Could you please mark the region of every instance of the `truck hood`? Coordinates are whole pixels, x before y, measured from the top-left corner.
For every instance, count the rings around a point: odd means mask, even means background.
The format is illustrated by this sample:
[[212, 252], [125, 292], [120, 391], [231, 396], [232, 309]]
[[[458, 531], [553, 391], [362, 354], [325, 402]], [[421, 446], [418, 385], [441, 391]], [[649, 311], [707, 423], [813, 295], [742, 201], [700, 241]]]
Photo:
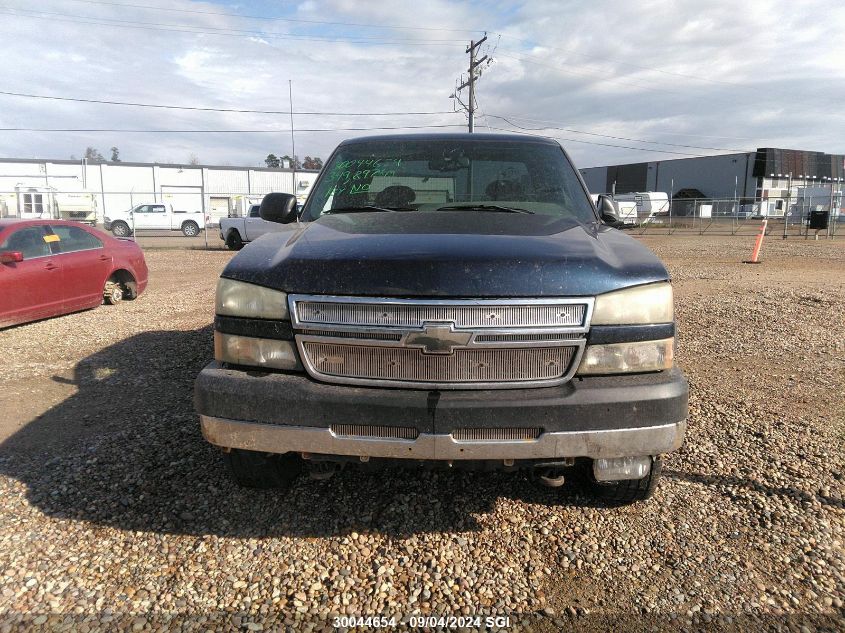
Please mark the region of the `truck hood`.
[[533, 297], [590, 296], [629, 286], [669, 279], [665, 267], [650, 250], [620, 231], [596, 224], [586, 225], [553, 216], [464, 211], [424, 213], [361, 213], [325, 216], [292, 233], [270, 233], [247, 245], [226, 267], [222, 276], [292, 293], [408, 297]]

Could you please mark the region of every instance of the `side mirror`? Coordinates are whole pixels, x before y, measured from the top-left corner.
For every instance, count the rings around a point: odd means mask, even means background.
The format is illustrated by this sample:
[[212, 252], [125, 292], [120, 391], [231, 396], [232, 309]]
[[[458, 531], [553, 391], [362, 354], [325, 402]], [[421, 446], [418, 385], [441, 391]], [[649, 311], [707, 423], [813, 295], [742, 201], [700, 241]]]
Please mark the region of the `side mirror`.
[[267, 221], [283, 224], [287, 224], [293, 222], [297, 219], [297, 200], [295, 196], [291, 194], [275, 192], [265, 195], [261, 203], [259, 213], [261, 218]]
[[618, 217], [615, 205], [612, 199], [606, 195], [602, 194], [598, 196], [597, 206], [602, 222], [614, 228], [621, 228], [624, 224]]
[[18, 251], [4, 251], [0, 253], [0, 264], [18, 263], [24, 260], [22, 252]]

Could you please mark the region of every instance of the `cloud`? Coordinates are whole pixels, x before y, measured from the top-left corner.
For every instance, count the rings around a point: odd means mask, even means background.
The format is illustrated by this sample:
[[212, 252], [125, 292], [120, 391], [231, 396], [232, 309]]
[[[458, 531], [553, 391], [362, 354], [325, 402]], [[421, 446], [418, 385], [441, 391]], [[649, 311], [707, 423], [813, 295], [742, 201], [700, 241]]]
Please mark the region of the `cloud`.
[[[715, 0], [704, 5], [686, 0], [627, 3], [606, 0], [461, 3], [443, 1], [371, 3], [348, 0], [310, 0], [282, 8], [269, 2], [249, 3], [238, 9], [229, 4], [175, 0], [165, 6], [172, 11], [58, 0], [45, 0], [34, 10], [22, 0], [8, 0], [2, 14], [6, 29], [17, 36], [0, 40], [1, 90], [75, 97], [239, 109], [287, 110], [290, 79], [296, 111], [339, 112], [451, 111], [450, 93], [467, 66], [466, 43], [488, 31], [484, 52], [496, 59], [478, 82], [478, 130], [513, 127], [488, 115], [499, 115], [524, 128], [559, 137], [580, 166], [672, 158], [671, 152], [695, 154], [770, 146], [845, 152], [842, 116], [845, 9], [819, 0], [804, 1], [800, 13], [784, 0]], [[163, 110], [39, 100], [0, 95], [0, 127], [21, 127], [267, 130], [267, 134], [4, 133], [0, 145], [2, 156], [61, 158], [81, 154], [89, 144], [102, 149], [117, 145], [124, 160], [187, 160], [191, 152], [207, 163], [260, 164], [267, 153], [290, 154], [288, 116]], [[418, 125], [466, 124], [462, 114], [422, 116], [295, 116], [298, 129]], [[299, 132], [297, 153], [326, 157], [339, 140], [367, 132]], [[218, 15], [232, 12], [290, 18], [299, 22]], [[420, 30], [380, 28], [400, 24]], [[644, 143], [640, 140], [672, 143], [676, 146]]]

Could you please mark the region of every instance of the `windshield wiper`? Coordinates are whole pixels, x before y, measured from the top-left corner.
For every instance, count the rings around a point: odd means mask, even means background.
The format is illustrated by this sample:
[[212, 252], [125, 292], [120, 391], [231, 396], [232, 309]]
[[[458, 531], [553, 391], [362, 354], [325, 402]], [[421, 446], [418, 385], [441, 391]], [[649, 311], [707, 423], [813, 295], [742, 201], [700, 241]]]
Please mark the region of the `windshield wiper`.
[[372, 205], [362, 205], [360, 206], [350, 206], [334, 208], [327, 210], [322, 213], [323, 215], [339, 213], [375, 212], [413, 211], [417, 210], [410, 207], [384, 207]]
[[513, 213], [534, 214], [534, 212], [526, 209], [496, 205], [480, 204], [468, 204], [466, 205], [449, 205], [438, 208], [437, 211], [465, 210], [482, 211], [504, 212]]

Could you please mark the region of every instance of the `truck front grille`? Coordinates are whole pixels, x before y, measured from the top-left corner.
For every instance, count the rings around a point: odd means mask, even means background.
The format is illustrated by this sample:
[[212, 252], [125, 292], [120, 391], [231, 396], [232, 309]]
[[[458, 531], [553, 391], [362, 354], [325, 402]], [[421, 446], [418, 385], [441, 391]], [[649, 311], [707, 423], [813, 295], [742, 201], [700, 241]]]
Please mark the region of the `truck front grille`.
[[337, 377], [420, 383], [457, 383], [518, 382], [555, 379], [566, 375], [576, 350], [573, 346], [515, 348], [469, 348], [457, 349], [451, 354], [425, 354], [422, 350], [410, 348], [326, 343], [305, 340], [303, 345], [308, 365], [318, 374]]
[[374, 386], [395, 386], [425, 389], [481, 389], [549, 386], [566, 382], [575, 372], [585, 345], [594, 300], [590, 298], [484, 299], [408, 299], [290, 294], [288, 298], [295, 336], [303, 364], [311, 377], [328, 382]]

